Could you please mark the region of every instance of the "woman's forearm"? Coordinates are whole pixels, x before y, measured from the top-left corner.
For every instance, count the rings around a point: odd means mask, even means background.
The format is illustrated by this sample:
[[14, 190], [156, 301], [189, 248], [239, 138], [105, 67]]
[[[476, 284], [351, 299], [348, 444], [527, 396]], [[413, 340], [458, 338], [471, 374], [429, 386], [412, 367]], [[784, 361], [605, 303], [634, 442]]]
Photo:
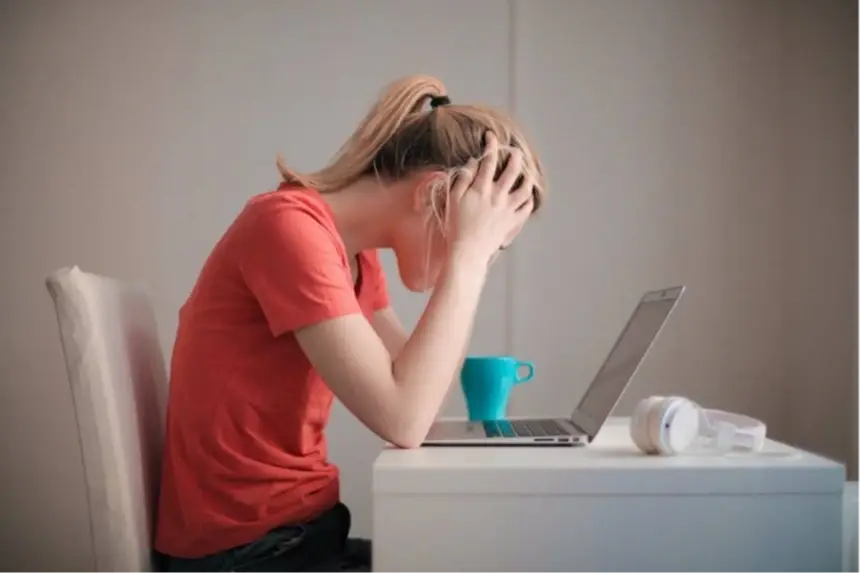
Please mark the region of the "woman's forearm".
[[399, 402], [405, 415], [400, 421], [407, 445], [417, 446], [424, 439], [444, 400], [468, 347], [481, 294], [487, 275], [487, 263], [474, 259], [467, 251], [453, 251], [441, 273], [427, 306], [413, 332], [392, 364]]

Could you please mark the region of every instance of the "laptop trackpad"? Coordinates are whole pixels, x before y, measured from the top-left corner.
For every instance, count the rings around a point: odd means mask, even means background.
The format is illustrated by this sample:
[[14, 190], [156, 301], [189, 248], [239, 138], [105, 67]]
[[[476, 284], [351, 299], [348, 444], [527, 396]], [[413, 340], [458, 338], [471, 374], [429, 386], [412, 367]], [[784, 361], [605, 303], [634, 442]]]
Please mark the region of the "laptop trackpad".
[[478, 422], [452, 421], [438, 421], [432, 425], [425, 441], [465, 439], [476, 438], [476, 439], [485, 438], [486, 436], [482, 423]]

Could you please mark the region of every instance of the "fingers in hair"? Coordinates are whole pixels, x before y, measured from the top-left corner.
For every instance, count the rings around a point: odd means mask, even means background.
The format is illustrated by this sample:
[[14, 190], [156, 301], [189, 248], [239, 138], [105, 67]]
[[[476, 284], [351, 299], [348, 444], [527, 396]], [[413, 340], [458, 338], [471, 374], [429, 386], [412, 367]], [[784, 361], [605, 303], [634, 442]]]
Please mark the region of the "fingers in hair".
[[474, 187], [480, 189], [489, 190], [493, 181], [499, 159], [498, 155], [498, 141], [495, 135], [491, 132], [487, 132], [485, 136], [485, 152], [483, 158], [481, 159], [477, 174], [474, 181]]

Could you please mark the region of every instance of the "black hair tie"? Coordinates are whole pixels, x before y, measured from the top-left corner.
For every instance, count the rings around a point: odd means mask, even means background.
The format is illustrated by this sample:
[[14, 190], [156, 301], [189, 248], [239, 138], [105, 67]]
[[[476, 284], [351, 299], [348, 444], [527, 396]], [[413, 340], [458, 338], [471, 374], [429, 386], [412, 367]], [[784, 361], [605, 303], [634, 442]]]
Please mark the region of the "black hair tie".
[[435, 109], [438, 107], [450, 104], [451, 102], [450, 98], [445, 95], [441, 96], [435, 96], [431, 97], [430, 101], [430, 105], [431, 109]]

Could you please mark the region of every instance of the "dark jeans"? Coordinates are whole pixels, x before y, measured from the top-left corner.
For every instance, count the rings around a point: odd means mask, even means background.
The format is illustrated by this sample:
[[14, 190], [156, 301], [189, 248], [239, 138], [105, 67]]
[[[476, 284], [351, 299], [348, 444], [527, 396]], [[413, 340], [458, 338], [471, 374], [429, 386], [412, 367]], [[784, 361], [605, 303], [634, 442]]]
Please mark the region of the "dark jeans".
[[238, 572], [253, 571], [371, 571], [370, 541], [347, 538], [352, 519], [347, 507], [340, 503], [307, 524], [289, 525], [274, 529], [257, 541], [212, 555], [200, 558], [190, 559], [162, 556], [162, 570], [175, 572], [232, 571]]

